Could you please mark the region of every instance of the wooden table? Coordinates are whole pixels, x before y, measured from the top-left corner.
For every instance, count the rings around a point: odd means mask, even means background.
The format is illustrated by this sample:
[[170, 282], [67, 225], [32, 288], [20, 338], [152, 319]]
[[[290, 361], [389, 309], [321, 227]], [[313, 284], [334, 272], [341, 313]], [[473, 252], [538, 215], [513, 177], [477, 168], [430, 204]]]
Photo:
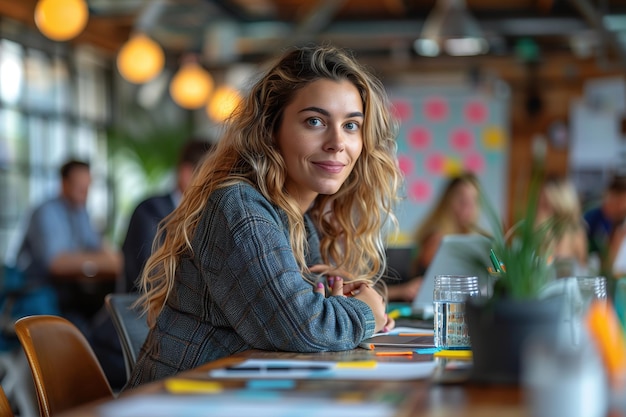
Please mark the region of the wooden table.
[[[521, 388], [514, 386], [494, 386], [470, 384], [436, 384], [427, 379], [406, 381], [356, 381], [324, 380], [322, 385], [327, 389], [350, 386], [354, 391], [370, 392], [374, 390], [403, 392], [404, 397], [395, 416], [431, 416], [444, 417], [448, 416], [505, 417], [527, 416], [531, 415], [525, 406]], [[181, 373], [178, 377], [209, 380], [208, 370], [237, 364], [247, 359], [292, 359], [340, 361], [370, 360], [375, 359], [379, 361], [427, 361], [433, 358], [429, 355], [421, 355], [390, 357], [376, 357], [373, 350], [356, 349], [351, 351], [304, 354], [252, 350], [200, 366], [195, 369]], [[157, 381], [123, 393], [115, 401], [139, 395], [151, 395], [162, 394], [166, 392], [163, 381]], [[59, 417], [98, 416], [98, 406], [105, 402], [96, 402], [59, 415]], [[295, 390], [311, 391], [320, 386], [320, 380], [296, 380]], [[219, 380], [225, 389], [245, 387], [246, 380], [236, 379]]]

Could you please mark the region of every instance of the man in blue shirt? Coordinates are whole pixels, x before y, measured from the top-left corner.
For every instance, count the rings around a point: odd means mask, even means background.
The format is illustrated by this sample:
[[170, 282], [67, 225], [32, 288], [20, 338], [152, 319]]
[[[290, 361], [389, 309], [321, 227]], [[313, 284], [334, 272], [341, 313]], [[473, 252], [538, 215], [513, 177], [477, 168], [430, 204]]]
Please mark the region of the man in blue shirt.
[[[62, 315], [74, 322], [83, 332], [88, 333], [90, 316], [99, 309], [102, 300], [93, 300], [89, 291], [80, 291], [103, 282], [114, 282], [121, 272], [122, 258], [120, 254], [104, 246], [100, 236], [93, 227], [86, 209], [86, 205], [91, 178], [89, 165], [83, 161], [70, 160], [61, 167], [61, 190], [60, 195], [44, 202], [33, 210], [24, 238], [19, 250], [16, 261], [17, 268], [23, 272], [25, 283], [28, 287], [51, 286], [55, 289]], [[93, 305], [99, 301], [100, 305]]]
[[611, 262], [612, 257], [622, 241], [613, 238], [616, 231], [626, 220], [626, 176], [615, 176], [609, 184], [604, 194], [600, 206], [589, 210], [584, 215], [584, 219], [587, 225], [587, 234], [589, 245], [589, 253], [596, 253], [602, 260]]

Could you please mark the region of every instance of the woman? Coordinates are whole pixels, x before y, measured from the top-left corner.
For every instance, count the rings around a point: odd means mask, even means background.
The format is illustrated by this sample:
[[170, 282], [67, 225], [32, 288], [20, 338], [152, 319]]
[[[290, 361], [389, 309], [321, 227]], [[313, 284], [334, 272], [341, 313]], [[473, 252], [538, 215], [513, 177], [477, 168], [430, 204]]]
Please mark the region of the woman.
[[574, 276], [586, 270], [588, 249], [587, 238], [579, 197], [573, 184], [564, 178], [550, 178], [543, 184], [539, 198], [535, 223], [539, 229], [545, 227], [545, 249], [557, 267], [557, 276]]
[[389, 300], [402, 301], [411, 301], [416, 295], [420, 288], [424, 273], [434, 257], [444, 235], [451, 234], [484, 233], [477, 225], [480, 214], [479, 191], [479, 181], [473, 173], [463, 173], [449, 179], [438, 201], [422, 222], [416, 231], [414, 238], [416, 249], [416, 255], [413, 259], [411, 269], [413, 278], [403, 283], [389, 286], [388, 291]]
[[[225, 134], [210, 157], [204, 161], [178, 207], [165, 221], [163, 245], [155, 249], [142, 275], [143, 303], [151, 329], [127, 387], [159, 379], [213, 360], [252, 348], [304, 352], [352, 349], [379, 330], [392, 328], [394, 323], [386, 318], [384, 298], [373, 288], [385, 269], [383, 225], [395, 219], [392, 210], [400, 179], [395, 156], [395, 125], [390, 115], [388, 100], [381, 83], [370, 75], [350, 55], [331, 47], [308, 47], [289, 51], [263, 75], [231, 118]], [[325, 283], [315, 277], [331, 277], [330, 295], [325, 297]]]

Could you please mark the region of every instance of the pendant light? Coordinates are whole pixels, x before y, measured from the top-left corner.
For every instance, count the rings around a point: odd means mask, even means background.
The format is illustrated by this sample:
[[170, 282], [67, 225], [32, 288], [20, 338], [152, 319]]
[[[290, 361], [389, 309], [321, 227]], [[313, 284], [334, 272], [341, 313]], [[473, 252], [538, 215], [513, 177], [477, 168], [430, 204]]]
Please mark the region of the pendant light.
[[196, 109], [205, 105], [213, 89], [214, 83], [210, 73], [203, 68], [198, 62], [197, 58], [193, 56], [187, 56], [180, 68], [175, 74], [171, 80], [169, 89], [172, 99], [180, 106], [187, 109]]
[[414, 48], [418, 54], [428, 56], [436, 56], [443, 53], [453, 56], [467, 56], [483, 54], [488, 51], [489, 45], [476, 19], [471, 15], [466, 6], [465, 0], [437, 0], [436, 4], [424, 23], [421, 33], [420, 38], [415, 41]]
[[145, 83], [153, 79], [162, 71], [165, 61], [164, 51], [159, 44], [143, 33], [137, 33], [130, 38], [121, 48], [117, 56], [117, 66], [120, 73], [127, 81], [137, 84]]
[[37, 28], [48, 38], [57, 41], [66, 41], [75, 37], [83, 31], [87, 23], [89, 14], [87, 3], [83, 0], [39, 0], [35, 7], [34, 17]]

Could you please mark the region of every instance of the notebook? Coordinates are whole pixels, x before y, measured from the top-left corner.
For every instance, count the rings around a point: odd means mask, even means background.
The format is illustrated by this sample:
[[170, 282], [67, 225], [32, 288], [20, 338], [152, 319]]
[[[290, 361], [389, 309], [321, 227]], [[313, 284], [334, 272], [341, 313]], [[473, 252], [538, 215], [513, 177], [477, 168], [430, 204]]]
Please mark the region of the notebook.
[[477, 276], [482, 295], [488, 295], [491, 287], [488, 268], [491, 264], [490, 256], [491, 240], [483, 235], [473, 234], [466, 234], [462, 235], [448, 235], [444, 236], [432, 261], [425, 273], [421, 287], [412, 303], [412, 310], [415, 315], [427, 318], [432, 317], [434, 312], [433, 301], [434, 280], [436, 275], [466, 275]]

